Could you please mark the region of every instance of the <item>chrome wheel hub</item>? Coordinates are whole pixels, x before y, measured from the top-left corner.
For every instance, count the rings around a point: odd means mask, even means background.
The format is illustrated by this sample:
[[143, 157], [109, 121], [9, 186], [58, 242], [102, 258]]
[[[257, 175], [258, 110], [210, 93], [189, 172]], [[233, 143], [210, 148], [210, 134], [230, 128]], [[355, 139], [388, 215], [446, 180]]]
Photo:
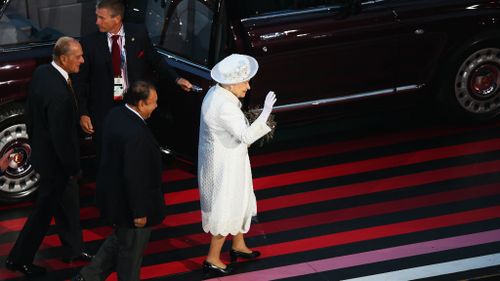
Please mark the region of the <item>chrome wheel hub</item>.
[[461, 66], [456, 76], [455, 83], [455, 96], [461, 107], [470, 113], [479, 114], [488, 114], [496, 112], [500, 107], [500, 49], [492, 48], [488, 48], [479, 50], [468, 57]]
[[8, 194], [14, 198], [18, 198], [23, 197], [34, 191], [34, 188], [39, 179], [39, 175], [34, 170], [30, 162], [31, 148], [28, 143], [28, 137], [25, 124], [16, 124], [6, 128], [0, 132], [0, 150], [1, 156], [11, 150], [12, 159], [0, 180], [0, 191]]

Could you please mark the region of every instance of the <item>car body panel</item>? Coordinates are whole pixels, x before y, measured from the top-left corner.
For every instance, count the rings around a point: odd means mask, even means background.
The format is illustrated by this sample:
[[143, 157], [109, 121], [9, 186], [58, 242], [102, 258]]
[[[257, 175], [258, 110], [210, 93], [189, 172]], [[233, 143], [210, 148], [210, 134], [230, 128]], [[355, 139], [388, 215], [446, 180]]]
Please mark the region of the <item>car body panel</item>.
[[249, 48], [248, 53], [256, 57], [260, 65], [260, 71], [253, 81], [252, 99], [257, 101], [251, 104], [257, 106], [263, 99], [268, 90], [274, 90], [279, 96], [278, 106], [313, 100], [347, 96], [353, 94], [394, 88], [395, 63], [396, 39], [390, 31], [396, 25], [393, 14], [382, 6], [343, 18], [339, 15], [341, 8], [325, 8], [320, 11], [312, 11], [310, 15], [289, 15], [277, 17], [249, 19], [242, 22]]
[[[406, 1], [387, 1], [386, 5], [395, 11], [400, 27], [396, 32], [399, 39], [397, 57], [399, 62], [397, 81], [397, 85], [416, 84], [428, 84], [446, 61], [459, 47], [464, 47], [464, 43], [471, 40], [475, 35], [479, 35], [483, 31], [495, 29], [484, 24], [495, 20], [500, 12], [497, 2], [494, 14], [488, 9], [484, 1], [469, 1], [469, 5], [463, 4], [467, 1], [436, 1], [408, 0]], [[482, 2], [484, 4], [473, 4]]]

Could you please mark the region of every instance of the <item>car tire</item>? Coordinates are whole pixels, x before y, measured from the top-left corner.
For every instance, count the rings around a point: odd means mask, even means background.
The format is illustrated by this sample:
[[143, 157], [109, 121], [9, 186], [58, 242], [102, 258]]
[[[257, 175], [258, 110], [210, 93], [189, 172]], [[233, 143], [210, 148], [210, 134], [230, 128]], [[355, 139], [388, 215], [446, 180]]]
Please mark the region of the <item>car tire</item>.
[[0, 201], [7, 202], [15, 202], [27, 199], [37, 189], [40, 177], [36, 172], [30, 162], [31, 149], [28, 143], [28, 137], [24, 115], [24, 108], [23, 104], [13, 103], [6, 105], [0, 109], [0, 155], [2, 155], [11, 149], [16, 153], [16, 157], [11, 163], [0, 178]]
[[454, 116], [459, 117], [468, 121], [484, 121], [492, 119], [500, 113], [500, 49], [493, 47], [480, 47], [467, 52], [454, 61], [448, 69], [441, 87], [439, 97], [441, 101]]

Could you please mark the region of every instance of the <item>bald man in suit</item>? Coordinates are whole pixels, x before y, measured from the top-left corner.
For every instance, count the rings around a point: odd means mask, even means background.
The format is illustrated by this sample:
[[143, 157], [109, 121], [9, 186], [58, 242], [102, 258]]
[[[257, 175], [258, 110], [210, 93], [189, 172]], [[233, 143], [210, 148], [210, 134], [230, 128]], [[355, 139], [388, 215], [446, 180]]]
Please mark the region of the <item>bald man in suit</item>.
[[151, 227], [162, 222], [165, 216], [165, 206], [162, 188], [162, 162], [160, 149], [158, 144], [147, 126], [146, 121], [157, 107], [157, 94], [155, 89], [151, 84], [141, 81], [136, 81], [128, 90], [125, 95], [125, 105], [114, 107], [107, 116], [104, 125], [101, 159], [96, 185], [96, 192], [97, 204], [103, 217], [114, 229], [113, 233], [107, 237], [92, 262], [81, 270], [79, 275], [71, 279], [79, 281], [96, 281], [105, 280], [113, 271], [117, 271], [118, 281], [138, 281], [140, 277], [140, 270], [143, 254], [150, 237]]

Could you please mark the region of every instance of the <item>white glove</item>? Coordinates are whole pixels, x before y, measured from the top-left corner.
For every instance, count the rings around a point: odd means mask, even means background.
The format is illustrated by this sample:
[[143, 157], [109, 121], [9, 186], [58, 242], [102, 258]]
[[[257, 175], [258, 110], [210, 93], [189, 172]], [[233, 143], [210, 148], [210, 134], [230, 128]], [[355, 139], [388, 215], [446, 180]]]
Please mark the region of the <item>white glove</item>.
[[269, 91], [265, 98], [264, 105], [262, 112], [256, 120], [257, 121], [261, 121], [266, 122], [268, 119], [272, 111], [274, 105], [277, 99], [275, 94], [273, 91]]

